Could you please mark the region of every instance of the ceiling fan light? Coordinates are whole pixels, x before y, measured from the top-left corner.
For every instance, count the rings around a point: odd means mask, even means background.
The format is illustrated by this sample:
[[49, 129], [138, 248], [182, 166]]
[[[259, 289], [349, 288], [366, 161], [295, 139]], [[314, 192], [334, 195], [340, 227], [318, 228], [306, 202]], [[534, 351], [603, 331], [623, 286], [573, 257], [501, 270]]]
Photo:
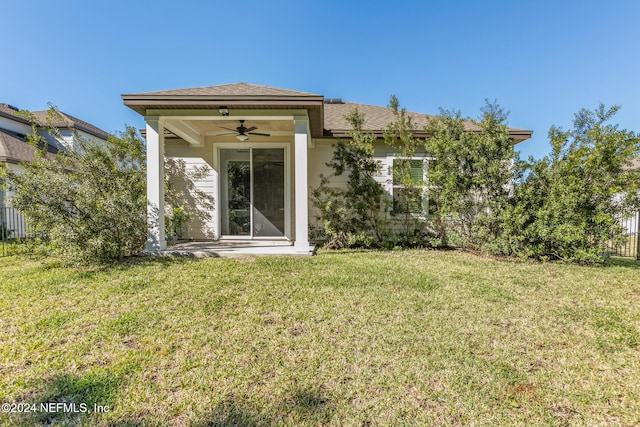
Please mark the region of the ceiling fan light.
[[227, 107], [225, 106], [220, 106], [219, 109], [219, 113], [223, 116], [227, 116], [229, 115], [229, 111]]
[[240, 134], [236, 136], [238, 140], [242, 141], [246, 141], [248, 138], [248, 136], [243, 134]]

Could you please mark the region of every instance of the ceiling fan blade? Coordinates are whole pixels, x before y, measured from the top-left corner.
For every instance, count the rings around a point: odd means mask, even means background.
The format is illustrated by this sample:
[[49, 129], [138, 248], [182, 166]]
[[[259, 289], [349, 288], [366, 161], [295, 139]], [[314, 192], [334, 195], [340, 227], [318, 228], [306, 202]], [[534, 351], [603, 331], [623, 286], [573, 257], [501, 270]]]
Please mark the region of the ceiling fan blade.
[[249, 128], [247, 128], [246, 127], [245, 132], [250, 132], [254, 130], [257, 130], [258, 128], [254, 126], [253, 126]]
[[237, 129], [233, 129], [225, 127], [223, 127], [221, 126], [222, 129], [228, 130], [230, 131], [237, 132]]
[[246, 132], [251, 135], [262, 136], [270, 136], [270, 134], [263, 133], [251, 132]]
[[213, 136], [221, 136], [236, 135], [239, 133], [237, 132], [233, 132], [229, 133], [216, 134]]

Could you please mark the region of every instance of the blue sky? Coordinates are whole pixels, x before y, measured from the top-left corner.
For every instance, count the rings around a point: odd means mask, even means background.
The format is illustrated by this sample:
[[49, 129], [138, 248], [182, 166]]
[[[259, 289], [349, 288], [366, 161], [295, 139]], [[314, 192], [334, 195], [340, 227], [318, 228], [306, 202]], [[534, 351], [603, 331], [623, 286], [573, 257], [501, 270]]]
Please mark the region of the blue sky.
[[142, 118], [122, 105], [120, 94], [240, 82], [247, 82], [315, 93], [373, 105], [386, 105], [390, 94], [396, 94], [407, 110], [434, 114], [439, 107], [461, 110], [463, 116], [477, 117], [485, 99], [496, 100], [510, 112], [509, 125], [535, 131], [533, 139], [518, 146], [522, 154], [540, 157], [548, 152], [547, 131], [552, 124], [569, 128], [574, 113], [581, 108], [593, 109], [601, 102], [623, 106], [615, 120], [624, 128], [640, 131], [640, 2], [635, 0], [603, 1], [582, 0], [496, 1], [304, 1], [129, 1], [111, 0], [107, 2], [23, 0], [2, 5], [3, 65], [0, 69], [0, 101], [25, 109], [45, 109], [48, 101], [69, 113], [109, 131], [122, 130], [125, 124], [143, 127]]

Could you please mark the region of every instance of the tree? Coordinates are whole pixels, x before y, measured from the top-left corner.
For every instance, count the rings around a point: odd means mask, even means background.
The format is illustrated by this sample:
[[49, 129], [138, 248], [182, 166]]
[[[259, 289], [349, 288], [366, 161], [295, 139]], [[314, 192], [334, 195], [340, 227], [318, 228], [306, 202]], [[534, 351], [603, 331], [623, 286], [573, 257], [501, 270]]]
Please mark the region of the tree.
[[351, 140], [340, 140], [336, 143], [332, 159], [327, 165], [333, 169], [335, 176], [347, 175], [347, 184], [345, 188], [333, 188], [328, 177], [321, 176], [321, 186], [312, 192], [312, 201], [318, 212], [318, 219], [323, 222], [324, 229], [322, 233], [328, 247], [341, 247], [357, 245], [370, 245], [374, 239], [380, 241], [386, 237], [385, 205], [383, 201], [384, 189], [374, 176], [379, 172], [380, 164], [374, 158], [373, 144], [375, 136], [363, 130], [364, 116], [356, 107], [345, 117], [352, 127], [349, 133]]
[[400, 156], [394, 159], [392, 174], [393, 184], [401, 186], [394, 194], [394, 211], [402, 229], [397, 243], [412, 244], [418, 244], [422, 241], [423, 221], [415, 216], [421, 216], [423, 209], [423, 193], [424, 183], [423, 160], [414, 158], [419, 147], [424, 145], [424, 141], [415, 137], [415, 128], [411, 116], [407, 114], [406, 109], [399, 107], [399, 102], [396, 96], [392, 95], [389, 102], [389, 108], [393, 111], [394, 121], [388, 124], [384, 130], [383, 135], [385, 144], [399, 150]]
[[478, 122], [461, 118], [460, 112], [441, 110], [441, 116], [431, 120], [426, 130], [430, 135], [425, 144], [426, 151], [436, 159], [428, 170], [428, 177], [433, 207], [430, 222], [444, 245], [452, 244], [457, 246], [496, 251], [495, 245], [501, 233], [501, 218], [510, 198], [512, 178], [511, 164], [516, 154], [509, 136], [506, 120], [508, 114], [495, 102], [491, 103], [487, 101]]
[[[21, 164], [24, 170], [18, 173], [7, 170], [4, 179], [8, 188], [14, 192], [11, 204], [27, 218], [34, 231], [48, 246], [54, 254], [71, 261], [110, 261], [138, 251], [143, 247], [145, 240], [146, 181], [145, 176], [145, 149], [143, 141], [133, 127], [127, 127], [124, 132], [109, 136], [105, 143], [82, 139], [76, 136], [78, 150], [59, 151], [55, 156], [46, 155], [46, 141], [37, 132], [35, 121], [32, 120], [33, 133], [28, 137], [28, 143], [36, 149], [36, 160]], [[49, 133], [56, 134], [58, 130], [51, 128]], [[53, 108], [49, 114], [58, 114]]]
[[585, 262], [599, 262], [604, 260], [605, 248], [610, 241], [620, 242], [624, 236], [618, 220], [640, 209], [639, 197], [640, 171], [629, 168], [632, 159], [640, 154], [640, 138], [633, 132], [620, 129], [610, 122], [620, 107], [607, 108], [601, 104], [593, 111], [582, 109], [575, 115], [572, 130], [565, 131], [554, 126], [548, 131], [552, 149], [551, 154], [538, 161], [531, 159], [521, 164], [522, 176], [515, 188], [515, 200], [512, 210], [505, 218], [505, 225], [511, 235], [512, 251], [521, 255], [542, 258], [561, 259]]

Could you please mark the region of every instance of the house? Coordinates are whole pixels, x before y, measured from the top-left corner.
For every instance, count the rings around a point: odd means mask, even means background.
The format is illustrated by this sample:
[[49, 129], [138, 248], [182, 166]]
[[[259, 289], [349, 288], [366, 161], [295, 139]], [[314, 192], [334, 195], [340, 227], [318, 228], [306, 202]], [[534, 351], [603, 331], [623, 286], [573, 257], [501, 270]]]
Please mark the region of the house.
[[[164, 192], [165, 158], [179, 161], [189, 170], [203, 171], [191, 185], [214, 201], [203, 215], [188, 223], [188, 237], [195, 239], [227, 239], [282, 240], [292, 242], [297, 253], [309, 252], [309, 224], [314, 217], [309, 200], [310, 189], [318, 187], [321, 173], [327, 175], [331, 172], [326, 165], [333, 153], [332, 144], [339, 138], [349, 138], [350, 125], [344, 117], [356, 106], [365, 116], [364, 128], [378, 136], [381, 142], [375, 145], [375, 155], [382, 165], [379, 179], [391, 197], [397, 191], [391, 178], [396, 152], [381, 143], [383, 128], [395, 118], [389, 108], [352, 103], [315, 94], [244, 83], [123, 95], [124, 104], [143, 116], [146, 122], [147, 159], [148, 229], [147, 251], [157, 251], [166, 249], [164, 218], [165, 207]], [[531, 131], [510, 128], [510, 135], [515, 143], [531, 138]], [[427, 122], [427, 115], [411, 113], [417, 129], [422, 129]], [[423, 156], [415, 161], [425, 161]]]
[[[59, 150], [76, 149], [76, 135], [81, 138], [91, 138], [105, 142], [108, 136], [106, 132], [88, 123], [68, 114], [61, 112], [54, 117], [49, 117], [49, 111], [33, 111], [32, 116], [38, 124], [36, 128], [37, 133], [47, 141], [47, 151], [49, 155], [55, 155]], [[0, 102], [0, 166], [16, 171], [22, 170], [21, 163], [35, 160], [35, 149], [27, 143], [27, 135], [31, 134], [32, 128], [29, 120], [18, 114], [19, 109], [13, 106]], [[9, 230], [14, 230], [14, 236], [20, 230], [24, 230], [22, 217], [17, 212], [9, 212], [11, 194], [0, 188], [0, 225], [4, 223]], [[58, 134], [52, 135], [48, 130], [48, 124], [58, 128]]]

